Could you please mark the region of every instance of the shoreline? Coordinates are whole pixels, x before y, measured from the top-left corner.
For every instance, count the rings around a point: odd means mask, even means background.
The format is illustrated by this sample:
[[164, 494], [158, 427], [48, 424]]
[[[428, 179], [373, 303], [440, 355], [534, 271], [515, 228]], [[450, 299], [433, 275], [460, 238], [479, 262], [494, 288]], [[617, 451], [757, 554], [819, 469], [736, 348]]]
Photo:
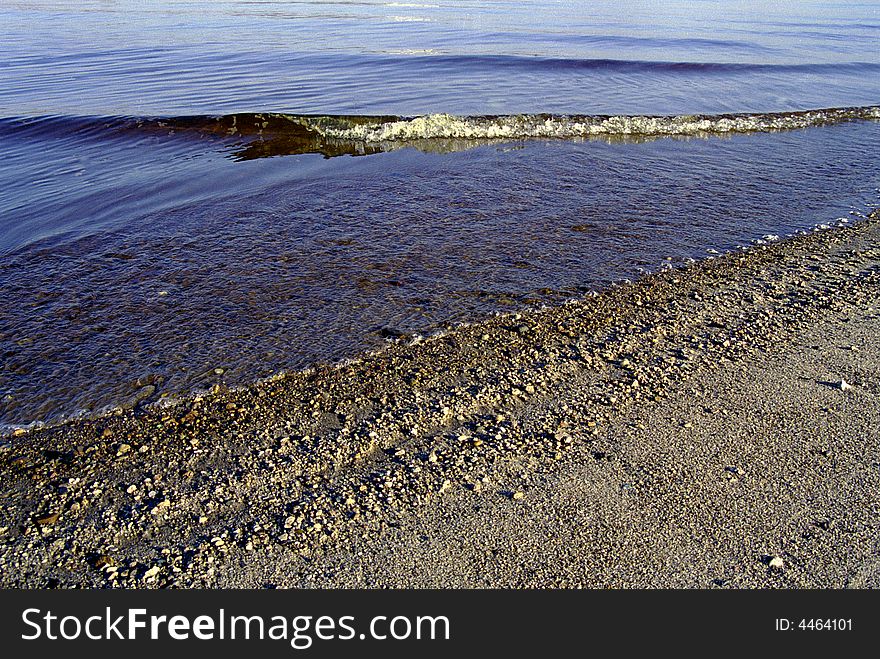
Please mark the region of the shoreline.
[[[733, 528], [710, 519], [721, 510], [691, 501], [687, 492], [758, 488], [728, 500], [772, 506], [781, 491], [800, 502], [840, 475], [833, 469], [801, 460], [805, 442], [818, 445], [826, 438], [798, 414], [799, 380], [786, 380], [811, 360], [800, 353], [805, 341], [870, 338], [880, 303], [880, 214], [855, 224], [788, 238], [639, 279], [562, 306], [487, 319], [417, 343], [396, 343], [349, 363], [292, 373], [242, 389], [216, 392], [163, 409], [139, 410], [39, 429], [12, 438], [0, 451], [3, 503], [0, 522], [0, 585], [33, 587], [368, 586], [815, 586], [876, 585], [880, 566], [876, 533], [878, 436], [862, 426], [880, 420], [876, 361], [867, 360], [855, 374], [841, 370], [804, 385], [826, 409], [845, 402], [848, 415], [827, 424], [843, 448], [818, 448], [847, 475], [846, 485], [827, 496], [859, 501], [854, 530], [830, 533], [845, 526], [826, 511], [811, 525], [827, 535], [837, 563], [816, 562], [806, 575], [786, 548], [757, 542], [771, 525], [758, 514], [752, 528], [739, 517]], [[764, 451], [778, 440], [779, 464], [745, 467], [742, 424], [728, 423], [698, 446], [714, 446], [726, 459], [709, 477], [689, 438], [700, 415], [687, 401], [709, 396], [703, 406], [763, 415], [750, 421]], [[692, 544], [727, 547], [723, 561], [736, 561], [738, 540], [747, 538], [743, 575], [723, 576], [712, 558], [698, 569], [686, 539], [647, 523], [646, 512], [665, 512], [693, 531]], [[775, 362], [780, 400], [790, 398], [791, 429], [772, 428], [773, 409], [760, 411], [774, 383], [761, 368]], [[581, 525], [592, 532], [578, 536], [535, 569], [532, 559], [572, 530], [571, 520], [584, 516], [581, 506], [606, 513]], [[693, 482], [654, 472], [659, 444]], [[638, 569], [678, 551], [680, 567], [651, 578]], [[618, 552], [616, 569], [583, 570], [614, 546]], [[840, 555], [858, 559], [854, 574], [840, 570]], [[508, 546], [512, 537], [531, 550], [520, 556]], [[872, 354], [868, 341], [850, 356]], [[558, 502], [580, 496], [563, 512]], [[481, 564], [486, 583], [471, 574]], [[811, 477], [799, 480], [795, 464]]]
[[[151, 385], [146, 385], [120, 402], [108, 404], [98, 409], [82, 409], [61, 415], [50, 420], [37, 419], [25, 422], [12, 422], [0, 423], [0, 450], [3, 443], [32, 433], [49, 431], [72, 425], [100, 423], [108, 418], [133, 412], [137, 414], [160, 415], [178, 408], [189, 408], [207, 398], [220, 396], [233, 397], [238, 393], [252, 391], [279, 381], [310, 377], [317, 372], [324, 373], [357, 365], [365, 360], [379, 356], [385, 351], [396, 346], [413, 346], [444, 339], [448, 334], [463, 331], [501, 319], [515, 323], [524, 316], [540, 314], [568, 305], [590, 303], [590, 298], [607, 293], [620, 286], [640, 285], [641, 280], [671, 272], [685, 272], [702, 263], [721, 258], [732, 258], [773, 243], [801, 239], [815, 232], [852, 227], [848, 218], [829, 224], [817, 224], [810, 230], [803, 229], [781, 236], [769, 234], [721, 252], [710, 248], [702, 259], [687, 258], [674, 265], [663, 261], [656, 269], [643, 271], [632, 279], [613, 280], [609, 283], [591, 288], [581, 287], [579, 295], [553, 302], [529, 303], [515, 311], [496, 311], [472, 320], [441, 323], [421, 333], [417, 331], [390, 335], [382, 345], [368, 347], [337, 359], [321, 359], [301, 367], [284, 368], [254, 379], [234, 383], [218, 382], [210, 386], [166, 392], [156, 397], [143, 391]], [[857, 210], [855, 223], [870, 217]]]

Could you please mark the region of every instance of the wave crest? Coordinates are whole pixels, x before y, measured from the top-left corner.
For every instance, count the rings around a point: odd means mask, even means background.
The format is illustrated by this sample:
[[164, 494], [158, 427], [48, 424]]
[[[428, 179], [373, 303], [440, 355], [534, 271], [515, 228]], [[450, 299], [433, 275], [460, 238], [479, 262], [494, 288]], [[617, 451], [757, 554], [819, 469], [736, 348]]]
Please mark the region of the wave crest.
[[0, 134], [15, 134], [37, 138], [65, 136], [77, 139], [100, 140], [111, 135], [129, 134], [142, 135], [206, 135], [233, 145], [234, 158], [247, 159], [284, 155], [315, 153], [329, 157], [343, 155], [366, 155], [408, 147], [437, 152], [457, 151], [492, 142], [537, 139], [603, 139], [611, 141], [640, 141], [666, 137], [703, 137], [739, 133], [773, 132], [880, 119], [880, 105], [789, 112], [654, 116], [642, 115], [580, 115], [536, 114], [461, 116], [439, 113], [411, 117], [352, 115], [302, 115], [279, 113], [242, 113], [217, 116], [143, 117], [47, 117], [0, 119]]
[[790, 130], [858, 120], [880, 119], [880, 106], [846, 108], [784, 113], [661, 116], [535, 115], [523, 115], [463, 117], [446, 114], [435, 114], [347, 126], [341, 121], [337, 124], [316, 121], [310, 128], [329, 138], [358, 141], [369, 143], [401, 142], [430, 139], [566, 139], [608, 136], [637, 136], [641, 137], [684, 136]]

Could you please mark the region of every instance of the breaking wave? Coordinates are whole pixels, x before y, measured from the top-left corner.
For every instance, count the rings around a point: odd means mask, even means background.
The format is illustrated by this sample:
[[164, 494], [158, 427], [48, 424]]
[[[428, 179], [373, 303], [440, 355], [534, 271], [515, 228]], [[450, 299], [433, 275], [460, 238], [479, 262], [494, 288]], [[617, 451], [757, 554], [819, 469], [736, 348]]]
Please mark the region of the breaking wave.
[[412, 117], [349, 115], [303, 115], [280, 113], [241, 113], [218, 116], [201, 116], [133, 118], [45, 117], [0, 119], [0, 136], [14, 134], [36, 137], [71, 136], [86, 139], [99, 139], [111, 133], [198, 135], [233, 141], [238, 147], [234, 156], [244, 159], [281, 155], [319, 153], [326, 156], [365, 155], [410, 146], [429, 151], [453, 151], [487, 142], [538, 139], [572, 140], [577, 139], [638, 140], [666, 137], [705, 137], [728, 134], [782, 131], [880, 119], [880, 105], [784, 112], [654, 116], [644, 115], [578, 115], [534, 114], [461, 116], [439, 113]]
[[348, 118], [291, 118], [292, 121], [305, 121], [309, 128], [331, 138], [362, 141], [367, 143], [439, 139], [514, 139], [547, 138], [567, 139], [603, 136], [690, 136], [708, 134], [758, 132], [798, 129], [850, 121], [880, 119], [880, 106], [845, 108], [783, 113], [661, 116], [548, 115], [544, 114], [526, 115], [462, 117], [445, 114], [434, 114], [410, 118], [360, 122], [348, 126]]

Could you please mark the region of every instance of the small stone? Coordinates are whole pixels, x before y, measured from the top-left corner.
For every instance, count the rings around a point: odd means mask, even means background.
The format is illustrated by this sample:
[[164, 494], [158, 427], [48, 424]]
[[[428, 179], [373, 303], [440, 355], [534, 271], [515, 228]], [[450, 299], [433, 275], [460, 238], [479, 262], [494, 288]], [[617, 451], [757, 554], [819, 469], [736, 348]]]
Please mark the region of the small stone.
[[841, 379], [837, 386], [841, 391], [845, 391], [850, 390], [852, 389], [852, 385], [848, 383], [843, 379]]
[[148, 579], [153, 578], [159, 574], [160, 570], [160, 566], [153, 566], [146, 571], [143, 576], [143, 579]]
[[54, 525], [60, 517], [60, 513], [54, 513], [41, 517], [36, 520], [39, 525], [45, 526]]
[[154, 395], [156, 391], [156, 385], [146, 385], [133, 394], [124, 405], [124, 407], [131, 408], [135, 408], [147, 399]]
[[156, 504], [151, 511], [151, 514], [155, 515], [159, 515], [165, 512], [170, 507], [170, 503], [166, 498]]
[[121, 456], [127, 453], [131, 450], [132, 446], [126, 443], [123, 443], [118, 446], [116, 456]]
[[515, 500], [521, 500], [524, 498], [525, 494], [521, 491], [517, 491], [512, 494], [512, 499]]
[[769, 567], [776, 569], [781, 569], [780, 570], [784, 568], [784, 562], [782, 558], [777, 556], [772, 558], [769, 562]]

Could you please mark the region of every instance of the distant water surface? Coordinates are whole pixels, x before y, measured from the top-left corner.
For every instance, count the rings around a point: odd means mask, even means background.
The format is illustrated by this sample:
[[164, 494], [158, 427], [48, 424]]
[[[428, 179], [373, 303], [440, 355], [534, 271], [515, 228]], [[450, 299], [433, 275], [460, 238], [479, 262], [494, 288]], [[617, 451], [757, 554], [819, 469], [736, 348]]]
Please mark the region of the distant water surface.
[[614, 114], [773, 111], [876, 104], [880, 87], [878, 48], [880, 13], [877, 2], [704, 0], [484, 1], [389, 2], [370, 0], [346, 2], [298, 1], [86, 1], [4, 2], [0, 8], [0, 37], [4, 46], [0, 106], [6, 116], [73, 115], [168, 115], [274, 111], [327, 114], [507, 114], [527, 112]]

